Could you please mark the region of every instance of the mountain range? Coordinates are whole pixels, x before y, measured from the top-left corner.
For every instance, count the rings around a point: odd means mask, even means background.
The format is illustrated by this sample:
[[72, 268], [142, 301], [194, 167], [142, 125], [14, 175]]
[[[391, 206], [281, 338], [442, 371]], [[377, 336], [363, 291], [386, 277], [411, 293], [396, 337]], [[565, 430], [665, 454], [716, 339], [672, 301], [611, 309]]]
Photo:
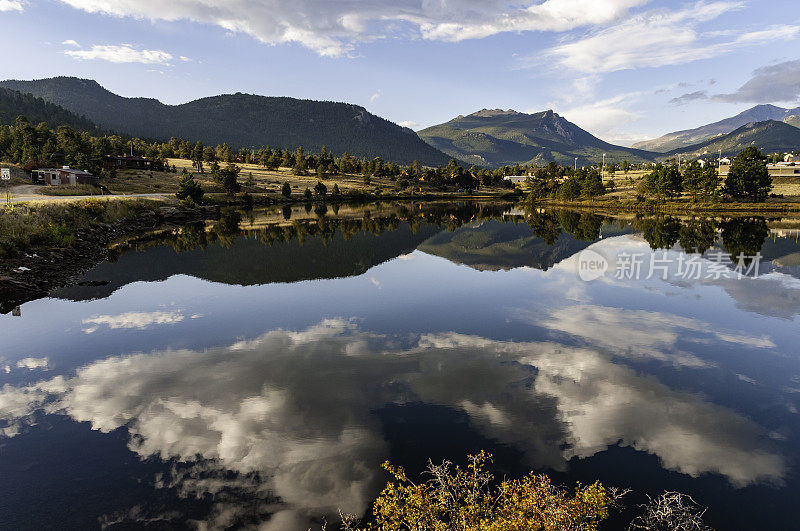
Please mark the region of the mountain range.
[[788, 109], [766, 104], [755, 106], [732, 117], [699, 127], [666, 134], [658, 138], [637, 143], [632, 146], [635, 148], [662, 153], [675, 152], [680, 149], [694, 150], [694, 145], [705, 142], [714, 137], [726, 135], [748, 124], [773, 120], [778, 121], [784, 121], [795, 115], [800, 115], [800, 108]]
[[636, 144], [631, 148], [614, 145], [599, 139], [551, 110], [525, 114], [513, 110], [485, 109], [415, 132], [370, 113], [360, 106], [344, 103], [261, 96], [239, 93], [207, 97], [179, 105], [166, 105], [155, 99], [122, 97], [107, 90], [94, 81], [72, 77], [57, 77], [30, 81], [0, 81], [0, 124], [13, 124], [19, 114], [25, 115], [33, 125], [46, 121], [50, 127], [65, 125], [94, 133], [106, 131], [162, 140], [175, 136], [212, 145], [226, 142], [234, 148], [258, 148], [266, 146], [294, 149], [299, 145], [315, 153], [325, 146], [336, 155], [346, 152], [361, 158], [381, 157], [387, 160], [407, 164], [415, 160], [430, 166], [445, 165], [452, 157], [465, 164], [492, 168], [517, 164], [544, 164], [555, 161], [565, 165], [598, 163], [605, 152], [608, 161], [646, 162], [665, 159], [680, 154], [700, 156], [706, 152], [732, 155], [752, 144], [767, 152], [795, 150], [800, 146], [800, 108], [789, 109], [768, 105], [759, 105], [732, 117], [700, 127], [668, 134], [658, 139]]
[[324, 145], [337, 156], [345, 152], [357, 157], [370, 159], [379, 156], [387, 160], [406, 164], [416, 160], [426, 165], [445, 165], [451, 158], [421, 140], [415, 132], [372, 114], [362, 107], [345, 103], [305, 100], [286, 97], [269, 97], [238, 93], [203, 98], [179, 105], [166, 105], [155, 99], [122, 97], [107, 90], [95, 81], [69, 76], [29, 81], [8, 80], [0, 82], [0, 86], [38, 97], [78, 115], [84, 116], [105, 130], [147, 138], [166, 140], [173, 136], [212, 145], [226, 142], [234, 148], [244, 147], [259, 148], [269, 145], [292, 150], [301, 145], [307, 150], [318, 153]]
[[653, 160], [655, 154], [645, 151], [618, 146], [602, 141], [551, 110], [530, 114], [518, 112], [513, 110], [484, 109], [466, 116], [459, 116], [443, 124], [433, 126], [419, 131], [419, 136], [428, 143], [452, 157], [479, 166], [497, 167], [507, 165], [531, 163], [542, 164], [553, 161], [572, 166], [576, 157], [581, 165], [600, 161], [604, 152], [611, 159], [639, 162]]
[[800, 128], [781, 121], [769, 120], [760, 122], [746, 124], [727, 134], [710, 138], [702, 142], [686, 147], [675, 149], [664, 154], [664, 156], [673, 156], [679, 154], [690, 156], [701, 156], [706, 152], [713, 155], [721, 151], [724, 156], [734, 156], [747, 147], [752, 145], [756, 146], [764, 153], [782, 152], [800, 147]]

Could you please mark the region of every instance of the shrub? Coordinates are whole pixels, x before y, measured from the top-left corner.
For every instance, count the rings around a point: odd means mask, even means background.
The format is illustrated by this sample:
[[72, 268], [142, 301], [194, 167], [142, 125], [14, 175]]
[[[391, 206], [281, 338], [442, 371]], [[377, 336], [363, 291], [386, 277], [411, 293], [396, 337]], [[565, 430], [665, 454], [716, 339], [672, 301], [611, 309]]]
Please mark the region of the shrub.
[[185, 169], [179, 181], [179, 188], [176, 197], [181, 200], [190, 200], [196, 203], [200, 203], [204, 195], [204, 191], [201, 186], [194, 178], [191, 174], [190, 175]]
[[213, 178], [216, 183], [223, 187], [223, 188], [227, 194], [231, 195], [239, 191], [242, 188], [237, 179], [241, 168], [233, 164], [228, 164], [226, 168], [222, 169], [217, 169], [213, 171]]
[[[466, 470], [445, 461], [439, 466], [429, 462], [427, 473], [431, 479], [417, 484], [410, 480], [403, 469], [385, 462], [384, 467], [394, 478], [381, 492], [373, 506], [374, 523], [370, 523], [368, 529], [389, 531], [398, 529], [425, 530], [429, 529], [506, 531], [517, 530], [595, 530], [600, 522], [607, 518], [616, 496], [599, 483], [586, 486], [577, 485], [572, 492], [553, 485], [547, 476], [530, 474], [518, 480], [504, 480], [497, 485], [485, 465], [491, 462], [491, 454], [482, 452], [469, 458]], [[352, 520], [345, 519], [345, 529], [353, 529]]]

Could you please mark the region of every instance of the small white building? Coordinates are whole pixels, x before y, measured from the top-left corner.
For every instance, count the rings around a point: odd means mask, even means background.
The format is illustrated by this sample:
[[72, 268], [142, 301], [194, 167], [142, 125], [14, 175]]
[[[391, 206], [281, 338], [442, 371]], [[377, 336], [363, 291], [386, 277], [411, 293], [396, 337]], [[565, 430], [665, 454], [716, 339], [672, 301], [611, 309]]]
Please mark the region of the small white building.
[[781, 162], [773, 164], [767, 164], [767, 169], [771, 177], [800, 177], [800, 165], [793, 162]]
[[718, 167], [718, 174], [721, 176], [725, 176], [729, 174], [731, 163], [731, 158], [723, 158], [719, 160]]
[[511, 182], [516, 185], [521, 184], [522, 184], [530, 177], [527, 175], [518, 175], [514, 176], [504, 176], [504, 180], [510, 181]]
[[87, 184], [98, 184], [98, 179], [91, 173], [83, 170], [73, 169], [68, 166], [64, 166], [61, 168], [44, 168], [36, 169], [31, 171], [31, 180], [36, 184], [43, 184], [49, 186]]

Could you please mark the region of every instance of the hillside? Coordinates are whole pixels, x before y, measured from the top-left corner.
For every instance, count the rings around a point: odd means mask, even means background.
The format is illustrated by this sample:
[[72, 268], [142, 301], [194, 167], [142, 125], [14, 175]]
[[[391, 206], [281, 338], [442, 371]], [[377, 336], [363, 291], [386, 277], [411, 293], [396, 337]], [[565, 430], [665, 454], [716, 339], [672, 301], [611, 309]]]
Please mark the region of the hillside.
[[784, 119], [784, 122], [795, 127], [796, 127], [800, 128], [800, 115], [793, 115]]
[[307, 150], [318, 152], [323, 145], [337, 155], [346, 152], [361, 158], [380, 157], [405, 164], [417, 160], [428, 165], [446, 164], [450, 158], [422, 141], [413, 131], [371, 114], [362, 107], [344, 103], [303, 100], [285, 97], [268, 97], [238, 93], [204, 98], [180, 105], [167, 105], [151, 98], [126, 98], [110, 92], [94, 81], [68, 77], [29, 81], [2, 81], [0, 85], [36, 96], [90, 119], [104, 129], [147, 138], [166, 139], [175, 136], [215, 145], [226, 142], [233, 147], [257, 148], [267, 146], [293, 149], [301, 145]]
[[791, 151], [797, 150], [800, 146], [800, 128], [778, 121], [770, 120], [745, 125], [728, 134], [724, 135], [684, 148], [674, 150], [664, 154], [666, 156], [673, 156], [679, 153], [697, 157], [705, 152], [712, 154], [717, 153], [721, 150], [724, 156], [734, 156], [746, 147], [753, 145], [757, 147], [764, 153]]
[[42, 122], [47, 123], [49, 127], [55, 128], [61, 125], [66, 125], [78, 130], [93, 132], [97, 130], [96, 126], [89, 120], [54, 104], [29, 94], [25, 94], [0, 86], [0, 125], [13, 125], [19, 115], [25, 116], [31, 124], [35, 126]]
[[604, 152], [608, 155], [607, 160], [649, 161], [653, 159], [653, 154], [610, 144], [597, 138], [550, 110], [532, 114], [521, 113], [511, 110], [484, 110], [465, 116], [460, 116], [448, 122], [419, 131], [419, 136], [434, 147], [453, 157], [473, 164], [494, 167], [532, 162], [542, 164], [553, 160], [571, 166], [576, 156], [580, 165], [600, 161]]
[[656, 139], [640, 142], [632, 146], [635, 148], [664, 153], [683, 148], [688, 149], [692, 146], [706, 141], [714, 137], [725, 135], [747, 124], [771, 120], [782, 121], [790, 116], [800, 114], [800, 108], [787, 109], [771, 105], [758, 105], [740, 113], [738, 115], [699, 127], [670, 133]]

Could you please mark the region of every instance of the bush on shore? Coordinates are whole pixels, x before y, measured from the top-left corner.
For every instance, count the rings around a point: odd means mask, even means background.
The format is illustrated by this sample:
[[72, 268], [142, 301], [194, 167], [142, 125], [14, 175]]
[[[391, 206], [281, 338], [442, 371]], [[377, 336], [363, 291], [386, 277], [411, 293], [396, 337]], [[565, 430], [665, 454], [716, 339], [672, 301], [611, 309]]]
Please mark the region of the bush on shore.
[[[447, 461], [435, 466], [430, 460], [424, 474], [428, 480], [416, 482], [409, 478], [405, 471], [386, 462], [382, 466], [392, 477], [373, 504], [371, 513], [362, 524], [356, 516], [339, 513], [344, 531], [426, 531], [430, 530], [451, 531], [596, 531], [612, 512], [622, 507], [621, 500], [630, 491], [604, 487], [599, 481], [589, 485], [578, 484], [572, 489], [554, 485], [548, 476], [531, 473], [519, 479], [504, 479], [498, 482], [486, 468], [491, 462], [491, 454], [482, 451], [476, 455], [468, 456], [468, 464], [464, 469]], [[703, 521], [705, 510], [689, 496], [674, 492], [666, 492], [641, 506], [643, 512], [630, 523], [628, 531], [658, 531], [663, 530], [712, 531]]]
[[87, 199], [81, 201], [65, 203], [31, 204], [13, 205], [0, 208], [0, 258], [7, 258], [39, 246], [68, 247], [75, 244], [78, 231], [98, 223], [111, 223], [124, 219], [134, 218], [149, 210], [155, 210], [157, 204], [144, 200], [126, 200], [110, 201]]

